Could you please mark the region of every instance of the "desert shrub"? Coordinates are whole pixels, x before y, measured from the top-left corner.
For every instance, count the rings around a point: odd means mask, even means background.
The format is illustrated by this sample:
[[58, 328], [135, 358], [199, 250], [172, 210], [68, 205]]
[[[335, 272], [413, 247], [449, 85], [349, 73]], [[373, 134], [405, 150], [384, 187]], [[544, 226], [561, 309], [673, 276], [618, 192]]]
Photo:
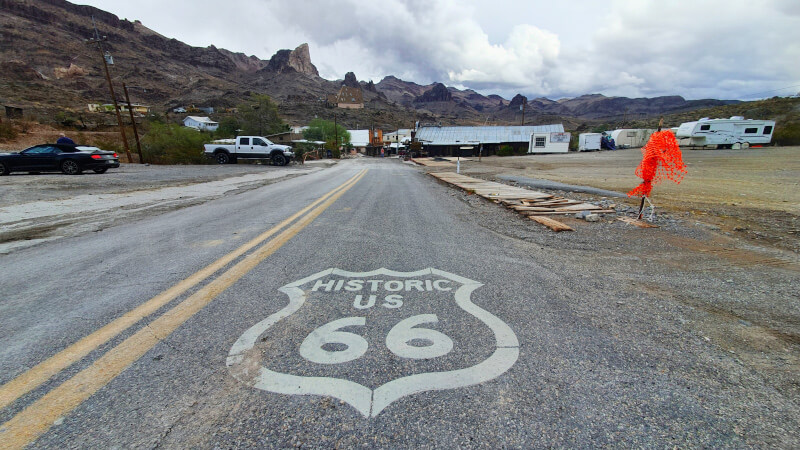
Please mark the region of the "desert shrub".
[[82, 136], [77, 138], [76, 143], [81, 144], [88, 145], [97, 147], [103, 150], [112, 151], [119, 153], [122, 153], [124, 149], [122, 141], [119, 137], [112, 135], [108, 135], [104, 136], [94, 136], [88, 139], [83, 139]]
[[502, 145], [497, 151], [497, 155], [500, 156], [513, 156], [515, 153], [513, 147], [509, 145]]
[[776, 124], [773, 136], [773, 142], [777, 145], [783, 146], [800, 145], [800, 123], [795, 122], [795, 123]]
[[7, 122], [2, 122], [4, 123], [0, 123], [0, 141], [5, 141], [12, 140], [17, 137], [17, 131], [12, 124]]
[[148, 163], [159, 164], [201, 164], [210, 162], [203, 154], [203, 145], [211, 140], [209, 134], [175, 124], [151, 123], [147, 133], [141, 140], [144, 158]]

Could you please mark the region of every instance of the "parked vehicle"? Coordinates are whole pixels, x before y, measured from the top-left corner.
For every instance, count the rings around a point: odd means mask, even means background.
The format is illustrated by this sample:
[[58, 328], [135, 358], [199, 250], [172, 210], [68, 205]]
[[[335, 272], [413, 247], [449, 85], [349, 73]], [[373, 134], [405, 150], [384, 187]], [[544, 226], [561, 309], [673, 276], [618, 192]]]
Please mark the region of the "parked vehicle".
[[120, 166], [118, 155], [114, 152], [102, 150], [96, 147], [64, 144], [42, 144], [27, 149], [20, 152], [0, 153], [0, 175], [7, 175], [12, 172], [26, 171], [32, 173], [51, 171], [60, 171], [69, 175], [81, 174], [85, 170], [92, 170], [99, 174], [105, 173], [110, 168], [116, 168]]
[[714, 119], [704, 118], [697, 121], [684, 123], [679, 127], [676, 133], [676, 138], [689, 138], [689, 144], [699, 146], [714, 145], [718, 148], [730, 148], [756, 144], [766, 144], [770, 143], [776, 122], [769, 120], [761, 120], [745, 119], [741, 116], [734, 116], [728, 119]]
[[236, 163], [239, 158], [246, 159], [268, 159], [275, 165], [283, 166], [288, 164], [295, 156], [291, 146], [275, 144], [265, 137], [257, 136], [240, 136], [234, 139], [219, 140], [204, 146], [204, 151], [205, 155], [213, 159], [219, 164]]

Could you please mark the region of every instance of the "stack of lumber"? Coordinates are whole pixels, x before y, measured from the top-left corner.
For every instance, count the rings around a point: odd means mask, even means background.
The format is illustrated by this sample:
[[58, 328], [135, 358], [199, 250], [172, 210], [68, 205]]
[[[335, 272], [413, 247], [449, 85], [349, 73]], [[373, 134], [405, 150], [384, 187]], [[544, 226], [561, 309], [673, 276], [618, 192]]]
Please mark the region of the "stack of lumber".
[[[594, 204], [573, 200], [544, 193], [484, 180], [449, 172], [438, 172], [429, 174], [440, 180], [454, 186], [501, 204], [523, 215], [535, 217], [565, 215], [572, 215], [582, 211], [589, 211], [593, 213], [614, 213], [614, 209], [605, 209]], [[557, 231], [558, 223], [567, 229], [570, 228], [553, 220], [532, 219]]]
[[437, 160], [430, 158], [412, 158], [411, 161], [417, 164], [422, 165], [428, 167], [438, 167], [449, 168], [456, 167], [454, 163], [447, 161]]

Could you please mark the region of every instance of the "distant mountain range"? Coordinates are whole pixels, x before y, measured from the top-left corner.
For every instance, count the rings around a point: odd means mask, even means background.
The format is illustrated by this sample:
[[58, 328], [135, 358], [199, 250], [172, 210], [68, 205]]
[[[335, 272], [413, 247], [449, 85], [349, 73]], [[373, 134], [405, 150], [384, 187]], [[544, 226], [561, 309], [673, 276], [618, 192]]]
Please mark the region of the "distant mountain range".
[[[61, 0], [0, 0], [0, 104], [19, 106], [28, 113], [52, 118], [61, 114], [86, 115], [87, 103], [108, 103], [111, 99], [104, 76], [101, 55], [96, 45], [83, 41], [94, 36], [93, 17], [101, 36], [106, 36], [103, 46], [113, 57], [112, 75], [118, 92], [125, 81], [135, 102], [145, 103], [162, 112], [180, 106], [194, 105], [227, 108], [247, 100], [251, 93], [266, 93], [279, 103], [281, 113], [291, 124], [304, 124], [314, 117], [331, 117], [335, 113], [346, 126], [409, 127], [416, 121], [450, 124], [519, 124], [522, 119], [521, 105], [525, 104], [525, 124], [591, 121], [624, 121], [735, 103], [728, 100], [686, 100], [679, 96], [643, 98], [608, 97], [596, 94], [554, 101], [546, 98], [527, 99], [520, 95], [508, 100], [496, 95], [486, 96], [472, 90], [461, 90], [438, 83], [422, 85], [388, 76], [378, 83], [360, 81], [350, 72], [343, 81], [322, 79], [311, 60], [309, 46], [304, 43], [293, 50], [279, 50], [269, 61], [211, 46], [204, 48], [193, 47], [154, 32], [137, 21], [131, 22], [94, 7], [77, 5]], [[362, 87], [365, 108], [360, 110], [332, 110], [325, 105], [326, 96], [336, 93], [343, 84]]]

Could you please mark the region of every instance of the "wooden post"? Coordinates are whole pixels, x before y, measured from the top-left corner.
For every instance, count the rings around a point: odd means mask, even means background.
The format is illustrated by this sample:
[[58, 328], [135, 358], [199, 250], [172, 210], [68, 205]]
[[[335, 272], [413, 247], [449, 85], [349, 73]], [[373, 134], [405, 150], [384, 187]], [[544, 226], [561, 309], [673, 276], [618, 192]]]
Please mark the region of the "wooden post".
[[132, 109], [132, 106], [130, 101], [126, 84], [123, 81], [123, 87], [127, 105], [128, 105], [131, 120], [135, 137], [139, 159], [140, 164], [144, 164], [144, 161], [141, 147], [138, 132], [135, 121]]

